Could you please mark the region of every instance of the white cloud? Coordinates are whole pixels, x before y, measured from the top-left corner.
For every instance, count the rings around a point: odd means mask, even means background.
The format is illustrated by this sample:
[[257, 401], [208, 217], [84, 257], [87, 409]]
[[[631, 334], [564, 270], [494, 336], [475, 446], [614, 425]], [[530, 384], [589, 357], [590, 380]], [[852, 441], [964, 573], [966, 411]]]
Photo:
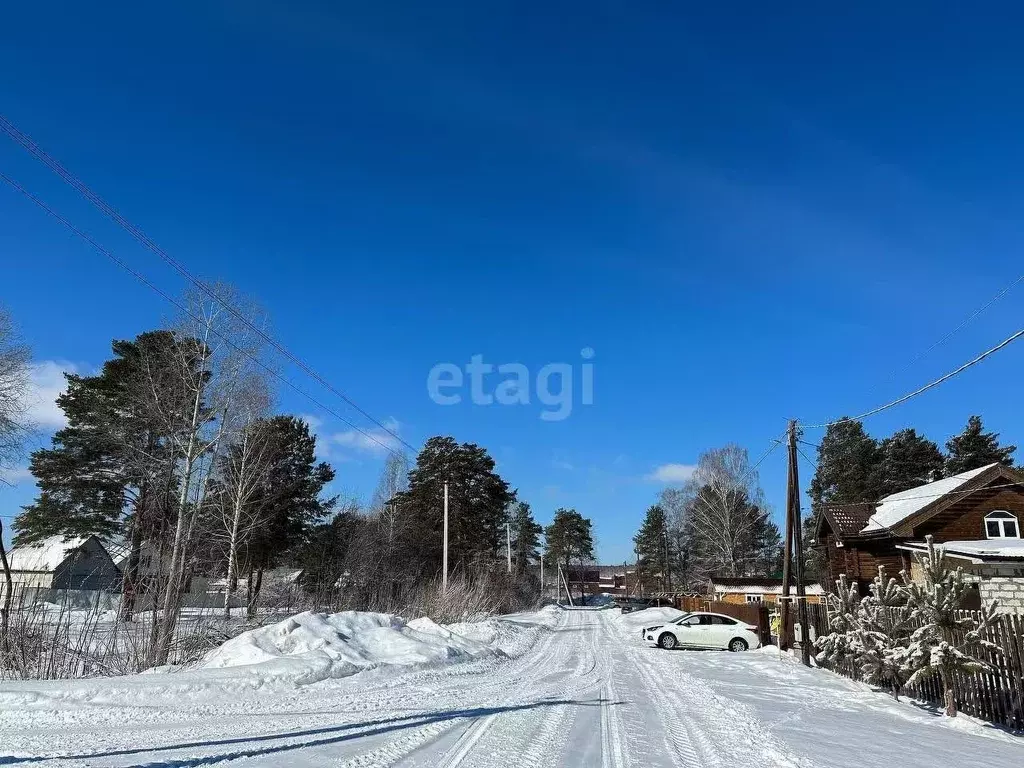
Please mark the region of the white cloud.
[[667, 484], [682, 483], [687, 481], [693, 474], [696, 469], [696, 465], [690, 465], [678, 463], [668, 463], [656, 467], [651, 473], [646, 476], [646, 480]]
[[63, 375], [65, 371], [74, 373], [79, 371], [78, 366], [64, 361], [45, 360], [32, 364], [30, 374], [31, 390], [28, 397], [28, 418], [39, 429], [45, 431], [55, 431], [65, 426], [66, 422], [65, 415], [56, 402], [56, 398], [66, 389], [66, 381]]
[[0, 476], [4, 481], [13, 485], [17, 485], [22, 482], [35, 480], [28, 467], [18, 467], [9, 469], [0, 469]]
[[354, 429], [332, 433], [323, 437], [323, 453], [335, 455], [335, 449], [339, 449], [380, 456], [385, 454], [391, 450], [401, 450], [401, 443], [389, 432], [397, 434], [400, 429], [400, 424], [393, 417], [384, 421], [384, 426], [388, 429], [375, 428], [358, 430]]
[[552, 466], [557, 469], [568, 471], [575, 471], [575, 466], [571, 462], [559, 459], [553, 459], [552, 462]]

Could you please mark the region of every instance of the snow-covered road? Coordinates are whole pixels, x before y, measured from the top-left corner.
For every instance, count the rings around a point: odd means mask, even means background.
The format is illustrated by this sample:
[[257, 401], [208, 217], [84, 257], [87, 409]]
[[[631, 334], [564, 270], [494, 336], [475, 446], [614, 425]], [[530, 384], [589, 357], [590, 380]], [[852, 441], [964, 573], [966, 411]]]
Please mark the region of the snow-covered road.
[[225, 690], [188, 684], [175, 693], [167, 685], [176, 676], [142, 675], [125, 682], [101, 681], [85, 694], [68, 695], [70, 683], [0, 683], [0, 765], [75, 766], [378, 766], [640, 766], [883, 766], [898, 762], [903, 768], [976, 763], [992, 768], [1024, 766], [1024, 740], [961, 719], [953, 725], [934, 713], [910, 704], [896, 704], [863, 686], [762, 653], [668, 652], [646, 647], [615, 611], [564, 611], [552, 627], [532, 626], [529, 615], [514, 620], [528, 626], [529, 647], [513, 658], [489, 658], [407, 672], [383, 669], [299, 687], [257, 683]]

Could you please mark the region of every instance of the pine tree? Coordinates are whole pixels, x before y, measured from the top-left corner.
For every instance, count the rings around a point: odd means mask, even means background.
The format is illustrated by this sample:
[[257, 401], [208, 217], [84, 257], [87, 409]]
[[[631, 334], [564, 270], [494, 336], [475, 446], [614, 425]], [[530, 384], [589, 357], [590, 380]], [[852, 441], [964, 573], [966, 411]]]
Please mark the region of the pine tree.
[[[581, 568], [594, 558], [594, 544], [592, 534], [592, 522], [574, 509], [558, 508], [555, 513], [552, 524], [546, 529], [546, 559], [554, 565], [562, 565], [567, 583], [570, 579], [570, 567], [574, 562]], [[583, 596], [584, 592], [582, 581], [580, 581], [580, 595]]]
[[[54, 535], [95, 535], [105, 538], [122, 534], [127, 528], [133, 534], [133, 553], [143, 533], [152, 533], [166, 514], [177, 487], [170, 436], [141, 408], [137, 390], [142, 384], [144, 366], [151, 360], [168, 359], [179, 343], [169, 331], [154, 331], [141, 334], [132, 341], [120, 340], [112, 342], [113, 358], [105, 362], [98, 376], [65, 375], [68, 387], [56, 400], [68, 423], [52, 437], [50, 448], [33, 452], [30, 467], [40, 489], [39, 497], [15, 521], [18, 544]], [[173, 388], [167, 387], [154, 394], [169, 410], [178, 406]], [[159, 386], [159, 376], [150, 377], [154, 386]]]
[[495, 472], [495, 463], [484, 448], [470, 443], [460, 444], [450, 436], [429, 438], [417, 457], [416, 465], [409, 474], [409, 488], [396, 497], [407, 524], [404, 533], [410, 543], [410, 568], [416, 576], [435, 575], [440, 568], [443, 489], [446, 480], [449, 487], [449, 563], [453, 570], [492, 566], [504, 541], [504, 526], [507, 506], [515, 499], [515, 493], [504, 479]]
[[250, 613], [255, 609], [264, 570], [273, 567], [307, 543], [312, 532], [333, 511], [338, 497], [323, 497], [324, 488], [336, 477], [333, 468], [325, 462], [316, 462], [316, 439], [306, 422], [294, 416], [276, 416], [267, 420], [261, 429], [261, 439], [266, 440], [270, 453], [265, 459], [268, 466], [260, 475], [260, 487], [254, 494], [253, 503], [260, 505], [260, 526], [249, 534], [246, 549], [246, 558], [249, 572], [257, 574], [255, 584], [250, 577]]
[[870, 587], [870, 594], [861, 601], [858, 607], [854, 647], [862, 678], [865, 682], [887, 688], [897, 700], [908, 676], [907, 669], [908, 646], [913, 629], [913, 615], [905, 594], [896, 579], [886, 576], [884, 567], [880, 567]]
[[653, 577], [656, 573], [660, 580], [661, 590], [668, 590], [670, 561], [669, 556], [669, 543], [666, 516], [663, 508], [657, 504], [649, 507], [639, 530], [633, 538], [635, 549], [639, 557], [643, 571]]
[[935, 676], [941, 680], [947, 716], [954, 717], [958, 713], [953, 681], [956, 675], [989, 671], [991, 666], [975, 654], [982, 648], [998, 652], [999, 647], [981, 638], [981, 634], [995, 618], [996, 602], [992, 601], [982, 613], [982, 618], [977, 620], [960, 612], [960, 605], [968, 587], [961, 568], [951, 570], [946, 566], [943, 549], [935, 547], [931, 535], [926, 537], [927, 553], [914, 555], [923, 575], [923, 583], [915, 582], [903, 571], [903, 588], [912, 618], [921, 625], [911, 634], [902, 673], [907, 675], [907, 685]]
[[[877, 441], [866, 433], [861, 422], [855, 420], [841, 419], [828, 427], [818, 449], [816, 470], [807, 490], [811, 500], [811, 515], [804, 519], [804, 542], [811, 541], [823, 508], [830, 504], [855, 504], [876, 501], [882, 497], [882, 451]], [[808, 547], [806, 553], [805, 572], [809, 578], [821, 580], [827, 569], [820, 550]]]
[[981, 417], [973, 414], [962, 433], [951, 438], [946, 444], [948, 455], [945, 461], [945, 475], [949, 477], [994, 463], [998, 463], [1008, 466], [1014, 466], [1012, 455], [1016, 449], [1014, 445], [1003, 447], [999, 445], [997, 433], [984, 432]]
[[814, 659], [821, 665], [835, 669], [856, 661], [857, 655], [857, 646], [856, 633], [859, 627], [859, 611], [861, 600], [856, 582], [851, 584], [845, 574], [841, 574], [836, 583], [836, 594], [839, 600], [839, 605], [836, 610], [830, 611], [829, 622], [830, 633], [817, 637], [814, 646], [819, 650]]
[[525, 502], [517, 502], [512, 505], [510, 517], [510, 523], [512, 542], [512, 550], [515, 570], [516, 574], [523, 574], [531, 564], [538, 559], [539, 537], [544, 528], [534, 520], [529, 505]]
[[[941, 478], [945, 459], [937, 444], [917, 434], [915, 430], [911, 428], [898, 431], [880, 444], [881, 460], [881, 486], [878, 492], [880, 497], [906, 490]], [[870, 502], [875, 499], [863, 499]]]

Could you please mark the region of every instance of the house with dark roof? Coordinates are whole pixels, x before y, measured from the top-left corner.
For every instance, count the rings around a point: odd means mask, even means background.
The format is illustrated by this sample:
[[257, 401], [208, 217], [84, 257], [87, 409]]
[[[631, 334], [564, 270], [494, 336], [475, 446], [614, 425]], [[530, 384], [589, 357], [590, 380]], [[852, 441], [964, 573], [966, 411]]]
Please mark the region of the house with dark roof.
[[913, 555], [926, 549], [925, 538], [930, 535], [952, 565], [961, 567], [976, 586], [975, 602], [997, 598], [1003, 611], [1024, 611], [1024, 541], [1021, 536], [1024, 519], [1024, 473], [998, 464], [989, 465], [893, 494], [872, 504], [826, 505], [817, 522], [813, 545], [826, 556], [829, 588], [842, 573], [859, 584], [863, 595], [881, 565], [891, 577], [905, 570], [914, 580], [921, 577]]

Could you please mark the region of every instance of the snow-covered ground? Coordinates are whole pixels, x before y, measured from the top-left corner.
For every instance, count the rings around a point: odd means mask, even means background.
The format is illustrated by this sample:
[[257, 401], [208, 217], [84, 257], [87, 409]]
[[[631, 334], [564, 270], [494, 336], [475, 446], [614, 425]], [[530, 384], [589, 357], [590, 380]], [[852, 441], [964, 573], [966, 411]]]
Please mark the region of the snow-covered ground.
[[200, 669], [92, 681], [0, 683], [0, 765], [197, 767], [209, 765], [238, 766], [686, 766], [919, 766], [979, 764], [994, 768], [1024, 765], [1024, 740], [962, 717], [952, 722], [911, 702], [898, 704], [866, 687], [823, 671], [806, 669], [774, 652], [665, 652], [641, 643], [639, 629], [668, 619], [664, 608], [622, 616], [617, 611], [547, 610], [538, 613], [443, 627], [423, 619], [407, 623], [379, 614], [302, 615], [237, 638], [209, 655]]

